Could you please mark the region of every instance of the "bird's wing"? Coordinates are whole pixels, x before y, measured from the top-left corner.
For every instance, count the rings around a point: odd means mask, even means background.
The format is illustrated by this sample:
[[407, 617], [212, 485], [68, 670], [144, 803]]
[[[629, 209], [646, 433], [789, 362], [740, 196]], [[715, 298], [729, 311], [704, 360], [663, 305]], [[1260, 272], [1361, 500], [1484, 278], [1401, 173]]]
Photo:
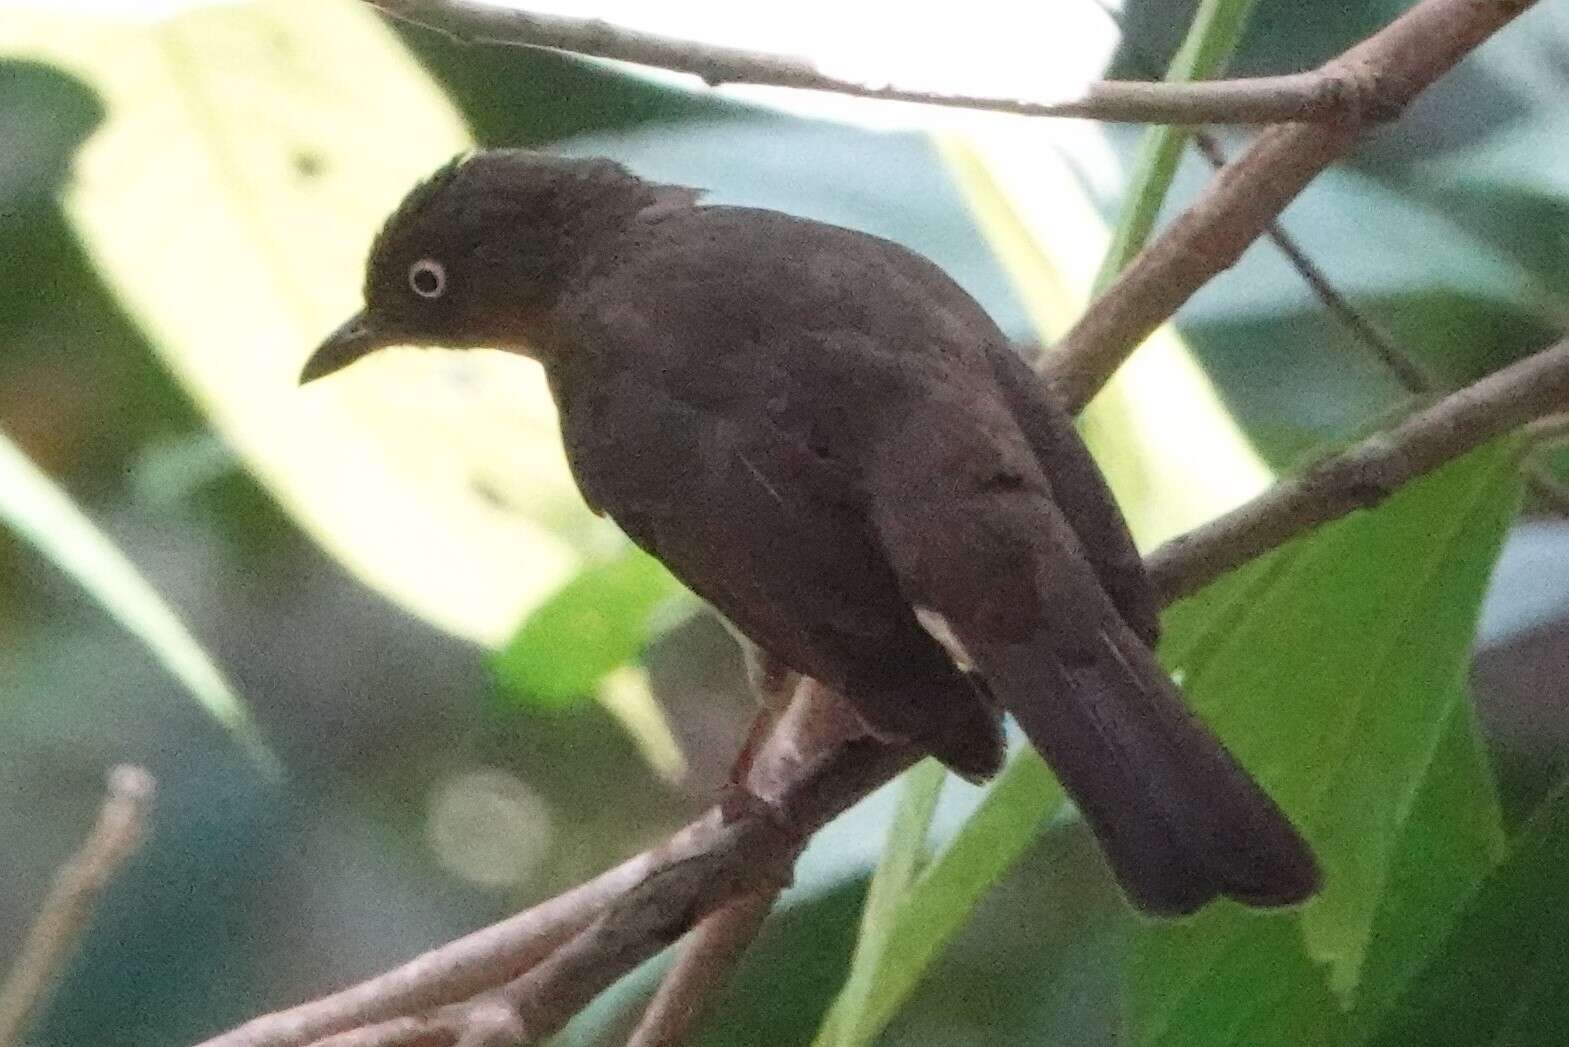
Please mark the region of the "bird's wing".
[[1048, 387], [1013, 350], [996, 346], [991, 353], [994, 372], [1007, 403], [1050, 484], [1054, 501], [1079, 539], [1106, 592], [1135, 634], [1151, 648], [1158, 640], [1160, 603], [1119, 508], [1066, 411], [1053, 401]]
[[[1137, 904], [1154, 913], [1185, 913], [1222, 894], [1257, 906], [1298, 902], [1317, 889], [1317, 870], [1311, 853], [1284, 815], [1194, 715], [1151, 651], [1115, 608], [1044, 479], [1021, 462], [1029, 452], [1010, 444], [1006, 431], [927, 414], [868, 464], [870, 520], [886, 557], [923, 626], [1012, 714], [1053, 769], [1099, 839], [1119, 880]], [[908, 449], [924, 436], [923, 454], [913, 456]]]

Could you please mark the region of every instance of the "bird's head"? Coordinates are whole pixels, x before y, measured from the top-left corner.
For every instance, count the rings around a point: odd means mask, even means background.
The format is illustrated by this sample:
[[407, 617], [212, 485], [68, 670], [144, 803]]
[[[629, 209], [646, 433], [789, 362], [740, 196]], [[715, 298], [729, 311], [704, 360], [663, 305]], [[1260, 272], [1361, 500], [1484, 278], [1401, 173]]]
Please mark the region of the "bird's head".
[[367, 263], [363, 309], [334, 331], [308, 359], [301, 374], [302, 383], [330, 374], [382, 347], [397, 345], [500, 348], [531, 354], [537, 347], [531, 341], [564, 287], [600, 253], [613, 247], [615, 237], [637, 213], [690, 191], [644, 182], [616, 163], [602, 159], [566, 159], [520, 150], [490, 150], [455, 159], [410, 191], [373, 242]]

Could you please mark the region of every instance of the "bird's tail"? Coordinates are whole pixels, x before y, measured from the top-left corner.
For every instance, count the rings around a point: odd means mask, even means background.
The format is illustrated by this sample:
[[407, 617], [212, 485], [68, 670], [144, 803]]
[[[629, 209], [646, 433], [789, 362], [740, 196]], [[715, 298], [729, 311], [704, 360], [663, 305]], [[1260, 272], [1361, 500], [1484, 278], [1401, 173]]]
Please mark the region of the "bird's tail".
[[1210, 730], [1188, 710], [1182, 696], [1151, 653], [1118, 619], [1108, 620], [1099, 652], [1077, 652], [1071, 661], [1049, 643], [972, 645], [977, 670], [996, 699], [1016, 718], [1029, 740], [1047, 761], [1097, 837], [1117, 878], [1135, 905], [1156, 915], [1189, 913], [1220, 895], [1258, 908], [1288, 905], [1308, 899], [1319, 887], [1319, 872], [1311, 850], [1276, 804], [1240, 766]]

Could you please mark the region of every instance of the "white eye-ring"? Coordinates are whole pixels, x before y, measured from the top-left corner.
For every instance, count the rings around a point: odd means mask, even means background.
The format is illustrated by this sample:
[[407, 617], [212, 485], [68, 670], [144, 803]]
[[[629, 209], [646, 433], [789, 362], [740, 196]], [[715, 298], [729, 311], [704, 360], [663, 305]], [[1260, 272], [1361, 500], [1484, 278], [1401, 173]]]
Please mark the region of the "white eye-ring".
[[438, 261], [432, 258], [423, 258], [410, 265], [408, 280], [411, 290], [418, 296], [429, 299], [439, 298], [444, 292], [446, 285], [446, 272], [444, 266]]

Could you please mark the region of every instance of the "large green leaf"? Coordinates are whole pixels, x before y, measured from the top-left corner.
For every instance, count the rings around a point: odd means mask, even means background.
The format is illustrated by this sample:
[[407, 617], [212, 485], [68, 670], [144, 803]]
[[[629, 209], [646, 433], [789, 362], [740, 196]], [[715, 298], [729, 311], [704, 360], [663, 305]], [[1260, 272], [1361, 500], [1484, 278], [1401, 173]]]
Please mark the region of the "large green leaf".
[[1504, 857], [1506, 846], [1497, 806], [1493, 776], [1467, 700], [1461, 696], [1451, 718], [1398, 841], [1380, 908], [1374, 917], [1353, 1013], [1360, 1028], [1366, 1028], [1388, 1005], [1414, 971], [1440, 943], [1442, 933], [1485, 876]]
[[276, 759], [266, 747], [232, 686], [172, 609], [115, 546], [53, 481], [33, 464], [9, 439], [0, 433], [0, 520], [36, 547], [85, 588], [117, 621], [144, 643], [156, 659], [273, 774], [279, 769]]
[[1453, 929], [1414, 978], [1368, 1041], [1374, 1047], [1471, 1047], [1480, 1043], [1515, 1047], [1554, 1047], [1563, 1043], [1569, 1020], [1569, 908], [1565, 903], [1569, 875], [1569, 787], [1560, 787], [1547, 798], [1513, 843], [1511, 852], [1465, 907]]
[[[1500, 818], [1458, 699], [1483, 587], [1518, 495], [1511, 447], [1494, 445], [1402, 490], [1379, 510], [1350, 517], [1273, 554], [1239, 613], [1194, 622], [1198, 634], [1172, 635], [1173, 663], [1196, 704], [1304, 829], [1324, 865], [1326, 884], [1321, 896], [1294, 915], [1242, 918], [1225, 906], [1210, 910], [1179, 928], [1150, 928], [1141, 933], [1128, 1004], [1136, 1042], [1212, 1044], [1212, 1027], [1200, 1018], [1221, 1006], [1237, 1020], [1239, 1042], [1247, 1042], [1250, 1027], [1241, 1010], [1255, 994], [1257, 970], [1283, 964], [1299, 979], [1304, 957], [1326, 965], [1320, 975], [1338, 1002], [1353, 1001], [1376, 917], [1412, 934], [1445, 918], [1445, 907], [1484, 866]], [[1443, 867], [1426, 899], [1389, 893], [1409, 889], [1393, 876], [1423, 850]], [[1337, 1024], [1339, 1007], [1325, 1004], [1316, 1023], [1301, 1015], [1287, 1028], [1253, 1030], [1269, 1042], [1317, 1042], [1318, 1029]], [[1409, 960], [1383, 945], [1377, 955], [1378, 991], [1409, 968]], [[1169, 953], [1175, 936], [1190, 952], [1176, 970], [1153, 960]], [[1225, 599], [1236, 606], [1239, 587], [1201, 592], [1191, 603]], [[1302, 940], [1283, 954], [1280, 926], [1299, 925]], [[1444, 788], [1457, 779], [1479, 788]]]
[[1166, 928], [1138, 932], [1128, 971], [1128, 1043], [1144, 1045], [1216, 1047], [1287, 1044], [1317, 1047], [1343, 1043], [1347, 1024], [1318, 968], [1307, 955], [1293, 915], [1258, 915], [1228, 905], [1207, 911], [1201, 918]]

